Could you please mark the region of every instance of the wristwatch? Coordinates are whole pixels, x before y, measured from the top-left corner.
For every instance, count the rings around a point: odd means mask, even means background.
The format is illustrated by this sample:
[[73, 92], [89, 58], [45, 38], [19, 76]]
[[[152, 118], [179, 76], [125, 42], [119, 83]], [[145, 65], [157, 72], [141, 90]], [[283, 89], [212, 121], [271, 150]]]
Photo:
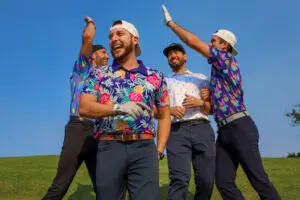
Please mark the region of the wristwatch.
[[159, 160], [163, 160], [163, 159], [165, 156], [165, 154], [159, 151], [156, 152], [158, 152]]
[[87, 26], [89, 23], [92, 23], [94, 26], [96, 30], [96, 25], [94, 21], [90, 20], [91, 21], [86, 21]]
[[201, 109], [205, 109], [206, 103], [205, 105], [205, 101], [203, 101], [203, 103], [200, 107]]

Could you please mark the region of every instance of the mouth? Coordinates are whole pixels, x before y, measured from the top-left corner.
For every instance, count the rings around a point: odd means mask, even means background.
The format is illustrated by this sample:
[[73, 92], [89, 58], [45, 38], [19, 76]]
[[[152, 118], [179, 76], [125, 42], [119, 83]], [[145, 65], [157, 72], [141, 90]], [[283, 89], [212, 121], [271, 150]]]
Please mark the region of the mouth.
[[112, 46], [112, 50], [115, 51], [120, 49], [124, 47], [123, 46], [121, 43], [117, 43]]
[[172, 63], [178, 63], [179, 61], [179, 59], [175, 58], [174, 58], [169, 61]]

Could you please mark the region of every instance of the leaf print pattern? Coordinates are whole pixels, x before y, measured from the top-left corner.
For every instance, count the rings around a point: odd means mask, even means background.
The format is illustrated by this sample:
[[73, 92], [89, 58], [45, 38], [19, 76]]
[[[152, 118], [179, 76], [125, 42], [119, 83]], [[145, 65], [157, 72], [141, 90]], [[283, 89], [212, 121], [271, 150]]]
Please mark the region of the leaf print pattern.
[[[71, 95], [70, 114], [70, 116], [78, 116], [78, 109], [80, 97], [81, 92], [83, 88], [84, 80], [85, 79], [92, 68], [92, 67], [84, 55], [80, 52], [74, 64], [73, 72], [72, 72], [70, 77]], [[96, 87], [97, 89], [97, 85], [96, 85], [91, 87]]]
[[210, 88], [215, 120], [217, 122], [223, 120], [233, 114], [246, 110], [243, 99], [242, 81], [240, 71], [238, 67], [238, 63], [232, 55], [220, 49], [210, 47], [210, 51], [211, 55], [208, 59], [208, 63], [212, 65], [211, 72]]

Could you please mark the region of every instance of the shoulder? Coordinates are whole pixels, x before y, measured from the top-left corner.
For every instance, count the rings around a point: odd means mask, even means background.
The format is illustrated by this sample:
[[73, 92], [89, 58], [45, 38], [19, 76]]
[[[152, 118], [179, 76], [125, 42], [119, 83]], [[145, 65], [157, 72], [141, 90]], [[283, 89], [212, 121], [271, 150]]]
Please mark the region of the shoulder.
[[156, 75], [157, 76], [160, 78], [165, 78], [163, 73], [160, 71], [151, 67], [146, 66], [145, 69], [146, 67], [148, 76]]
[[201, 73], [196, 73], [189, 71], [189, 74], [187, 75], [192, 76], [204, 81], [209, 79], [208, 78], [206, 75], [205, 75]]
[[97, 66], [93, 69], [91, 71], [90, 76], [97, 76], [100, 77], [98, 78], [103, 77], [103, 75], [107, 74], [111, 71], [111, 67], [108, 65], [104, 66]]
[[225, 60], [229, 59], [232, 60], [230, 59], [234, 59], [236, 58], [229, 53], [221, 49], [213, 47], [210, 47], [210, 49], [211, 57], [209, 58], [213, 58]]
[[199, 73], [193, 73], [193, 75], [201, 80], [205, 81], [209, 79], [208, 78], [206, 75]]

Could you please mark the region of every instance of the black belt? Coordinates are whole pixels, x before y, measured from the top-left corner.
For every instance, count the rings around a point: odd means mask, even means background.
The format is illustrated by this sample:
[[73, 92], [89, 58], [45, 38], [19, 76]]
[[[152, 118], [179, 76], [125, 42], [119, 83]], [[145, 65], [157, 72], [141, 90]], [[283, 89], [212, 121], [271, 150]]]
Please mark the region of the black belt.
[[84, 122], [92, 126], [94, 125], [94, 122], [89, 119], [77, 116], [70, 116], [70, 121], [79, 121]]
[[188, 120], [174, 123], [171, 125], [182, 126], [189, 126], [201, 124], [208, 124], [209, 122], [209, 120], [205, 119], [194, 119], [192, 120]]

